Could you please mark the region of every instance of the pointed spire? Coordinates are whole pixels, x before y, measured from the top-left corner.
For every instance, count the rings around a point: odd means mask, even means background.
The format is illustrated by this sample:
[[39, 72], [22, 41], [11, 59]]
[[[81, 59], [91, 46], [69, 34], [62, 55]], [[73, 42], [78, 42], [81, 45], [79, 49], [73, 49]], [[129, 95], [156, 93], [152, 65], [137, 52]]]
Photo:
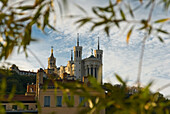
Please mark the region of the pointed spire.
[[99, 38], [98, 36], [98, 50], [100, 50]]
[[79, 33], [77, 33], [77, 46], [79, 46]]
[[71, 61], [73, 61], [73, 50], [71, 50]]
[[93, 55], [93, 49], [91, 49], [91, 55]]
[[51, 46], [51, 56], [53, 56], [53, 46]]
[[53, 46], [51, 46], [51, 53], [53, 53]]

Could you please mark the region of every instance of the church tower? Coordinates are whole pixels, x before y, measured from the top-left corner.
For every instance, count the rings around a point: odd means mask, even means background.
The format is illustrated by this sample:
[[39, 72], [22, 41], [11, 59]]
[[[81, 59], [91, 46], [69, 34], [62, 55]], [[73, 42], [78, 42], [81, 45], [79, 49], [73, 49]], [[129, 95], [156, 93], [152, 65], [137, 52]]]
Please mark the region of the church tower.
[[74, 46], [74, 76], [76, 76], [76, 80], [77, 79], [81, 80], [81, 76], [82, 72], [81, 74], [82, 70], [81, 68], [82, 60], [82, 46], [79, 46], [79, 32], [77, 35], [77, 46]]
[[100, 59], [100, 65], [98, 71], [98, 82], [101, 82], [102, 84], [102, 78], [103, 64], [103, 59], [102, 61], [103, 57], [103, 50], [100, 49], [99, 38], [98, 36], [98, 46], [97, 50], [94, 50], [95, 56], [99, 61]]
[[102, 62], [103, 54], [103, 50], [100, 50], [99, 37], [98, 38], [98, 49], [96, 50], [94, 50], [95, 56], [97, 58]]
[[56, 67], [56, 59], [53, 54], [53, 45], [51, 48], [51, 55], [48, 59], [48, 69], [55, 69]]

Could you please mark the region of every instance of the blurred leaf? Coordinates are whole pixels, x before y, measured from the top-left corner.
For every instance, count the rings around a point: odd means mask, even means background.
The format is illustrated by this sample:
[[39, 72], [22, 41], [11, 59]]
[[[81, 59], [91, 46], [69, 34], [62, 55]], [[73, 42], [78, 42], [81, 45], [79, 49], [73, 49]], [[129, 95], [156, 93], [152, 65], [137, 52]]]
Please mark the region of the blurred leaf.
[[126, 19], [125, 15], [122, 9], [120, 9], [120, 13], [122, 17], [123, 20], [127, 20]]
[[17, 7], [17, 9], [20, 9], [24, 11], [25, 10], [34, 9], [36, 7], [31, 5], [30, 5], [27, 5], [23, 6]]
[[164, 43], [164, 40], [160, 37], [162, 36], [158, 36], [159, 41], [163, 43]]
[[126, 41], [128, 45], [129, 41], [129, 40], [133, 29], [133, 25], [127, 34]]
[[110, 27], [108, 26], [106, 26], [105, 29], [104, 29], [107, 35], [108, 37], [109, 35], [109, 31]]
[[170, 20], [170, 18], [165, 18], [167, 19], [161, 19], [154, 22], [156, 23], [162, 23]]
[[133, 10], [131, 9], [130, 4], [128, 8], [129, 8], [130, 15], [134, 18]]
[[138, 0], [142, 3], [144, 1], [142, 0]]
[[86, 18], [84, 18], [77, 21], [74, 23], [80, 23], [79, 27], [78, 25], [79, 28], [88, 22], [89, 22], [93, 19], [88, 17]]
[[80, 10], [86, 14], [87, 14], [86, 10], [84, 8], [77, 4], [75, 4], [76, 7], [80, 9]]
[[170, 33], [166, 31], [161, 29], [157, 29], [157, 31], [165, 34], [169, 34]]
[[119, 3], [123, 0], [116, 0], [117, 3]]
[[122, 79], [118, 74], [115, 74], [116, 77], [118, 81], [124, 85], [125, 85], [125, 83]]

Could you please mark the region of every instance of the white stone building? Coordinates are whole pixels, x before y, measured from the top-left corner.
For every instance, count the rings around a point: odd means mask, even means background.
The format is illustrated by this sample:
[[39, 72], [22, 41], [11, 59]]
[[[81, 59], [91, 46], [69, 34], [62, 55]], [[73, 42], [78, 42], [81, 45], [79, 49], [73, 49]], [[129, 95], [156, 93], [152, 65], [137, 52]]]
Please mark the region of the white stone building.
[[64, 79], [64, 77], [66, 77], [72, 79], [83, 81], [83, 77], [90, 75], [96, 78], [99, 83], [102, 83], [102, 73], [103, 67], [102, 69], [103, 63], [102, 65], [103, 54], [103, 50], [100, 49], [99, 41], [99, 37], [98, 40], [98, 46], [96, 50], [94, 50], [94, 56], [93, 53], [93, 49], [91, 56], [83, 59], [82, 56], [82, 51], [83, 47], [79, 45], [79, 33], [77, 36], [77, 45], [73, 47], [74, 51], [74, 60], [73, 58], [73, 54], [71, 50], [71, 59], [66, 66], [62, 66], [58, 67], [56, 65], [56, 59], [53, 54], [53, 46], [51, 50], [51, 55], [48, 59], [48, 68], [44, 70], [48, 76], [49, 75], [52, 74], [57, 76], [59, 78]]

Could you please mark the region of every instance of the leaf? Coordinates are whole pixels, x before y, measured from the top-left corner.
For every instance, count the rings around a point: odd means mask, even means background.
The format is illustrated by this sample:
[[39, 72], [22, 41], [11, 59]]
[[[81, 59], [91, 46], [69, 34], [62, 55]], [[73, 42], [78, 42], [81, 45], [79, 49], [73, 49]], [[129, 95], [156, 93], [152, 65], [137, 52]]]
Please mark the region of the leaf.
[[125, 85], [125, 83], [118, 74], [115, 74], [116, 77], [118, 81], [124, 85]]
[[87, 14], [86, 10], [79, 5], [77, 4], [75, 4], [76, 6], [77, 7], [83, 12], [86, 14]]
[[120, 9], [120, 13], [122, 17], [123, 20], [127, 20], [126, 19], [125, 15], [122, 9]]
[[170, 18], [164, 18], [166, 19], [161, 19], [154, 22], [155, 23], [162, 23], [170, 20]]
[[157, 31], [165, 34], [169, 34], [170, 33], [166, 31], [161, 29], [157, 29]]
[[21, 6], [16, 8], [18, 9], [25, 10], [34, 9], [36, 7], [31, 5], [25, 5], [27, 6]]
[[138, 0], [142, 3], [144, 1], [142, 0]]
[[130, 37], [133, 29], [133, 25], [132, 27], [129, 31], [127, 35], [126, 41], [128, 45]]
[[129, 4], [129, 10], [130, 14], [134, 19], [134, 15], [132, 10]]
[[160, 42], [164, 43], [164, 41], [159, 35], [158, 38], [160, 41]]
[[110, 27], [108, 26], [106, 26], [105, 29], [104, 29], [107, 35], [108, 37], [109, 35], [109, 31]]
[[115, 2], [119, 3], [123, 0], [118, 0]]
[[31, 19], [30, 15], [29, 17], [26, 17], [16, 20], [16, 22], [20, 22], [29, 21], [27, 20]]
[[77, 21], [74, 23], [81, 23], [79, 26], [79, 28], [88, 22], [90, 22], [92, 18], [86, 17], [88, 18], [84, 18]]

